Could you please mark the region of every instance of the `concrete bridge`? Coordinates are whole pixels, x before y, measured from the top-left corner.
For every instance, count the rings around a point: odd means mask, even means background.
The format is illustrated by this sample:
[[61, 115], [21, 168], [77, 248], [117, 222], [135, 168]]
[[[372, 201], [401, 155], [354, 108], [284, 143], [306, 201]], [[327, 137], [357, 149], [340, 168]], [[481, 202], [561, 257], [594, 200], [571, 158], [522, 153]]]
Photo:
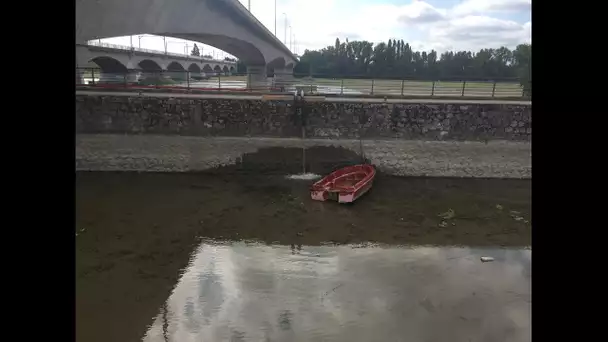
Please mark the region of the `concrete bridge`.
[[[103, 77], [103, 73], [110, 74], [117, 73], [124, 74], [135, 69], [143, 71], [145, 73], [157, 73], [163, 71], [168, 75], [175, 74], [176, 78], [184, 78], [187, 72], [193, 77], [200, 76], [202, 72], [207, 74], [214, 73], [219, 73], [230, 74], [236, 72], [236, 62], [217, 60], [202, 57], [183, 55], [152, 50], [111, 44], [99, 43], [91, 43], [87, 44], [76, 44], [77, 67], [81, 68], [87, 66], [89, 62], [93, 62], [99, 66], [102, 74], [97, 76]], [[84, 70], [80, 69], [77, 76], [81, 78]]]
[[[120, 36], [144, 34], [152, 34], [190, 40], [213, 46], [234, 55], [247, 66], [248, 87], [266, 87], [268, 68], [281, 78], [290, 78], [297, 60], [295, 55], [245, 8], [236, 0], [160, 0], [152, 2], [148, 0], [82, 0], [76, 3], [76, 44], [84, 44], [88, 41], [97, 39]], [[77, 66], [87, 65], [90, 55], [90, 47], [77, 49]], [[180, 66], [187, 70], [192, 63], [165, 60], [163, 64], [156, 62], [157, 66], [176, 69]], [[126, 69], [140, 64], [145, 60], [135, 55], [131, 64], [123, 65]], [[107, 58], [108, 65], [114, 62]], [[119, 64], [112, 67], [120, 68]], [[154, 65], [145, 65], [150, 68]]]

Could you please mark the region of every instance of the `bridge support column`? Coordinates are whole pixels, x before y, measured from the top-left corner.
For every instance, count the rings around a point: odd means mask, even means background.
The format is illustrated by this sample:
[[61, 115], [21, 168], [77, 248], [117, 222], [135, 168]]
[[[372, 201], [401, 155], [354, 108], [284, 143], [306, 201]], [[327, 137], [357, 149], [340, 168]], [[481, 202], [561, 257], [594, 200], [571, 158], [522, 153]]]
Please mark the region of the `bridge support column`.
[[130, 70], [127, 75], [127, 79], [126, 80], [129, 84], [133, 84], [138, 83], [139, 79], [139, 72], [134, 70]]
[[247, 89], [260, 90], [267, 89], [268, 87], [266, 65], [262, 66], [247, 66]]
[[293, 73], [293, 68], [285, 68], [281, 69], [274, 69], [274, 87], [283, 90], [290, 90], [293, 86], [295, 79]]

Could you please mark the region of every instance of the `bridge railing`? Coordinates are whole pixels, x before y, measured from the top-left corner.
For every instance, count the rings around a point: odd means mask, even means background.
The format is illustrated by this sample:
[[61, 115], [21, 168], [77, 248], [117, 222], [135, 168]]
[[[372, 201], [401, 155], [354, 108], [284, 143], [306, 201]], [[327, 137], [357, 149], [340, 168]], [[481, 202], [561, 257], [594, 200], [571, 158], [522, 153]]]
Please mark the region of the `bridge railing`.
[[132, 47], [123, 45], [106, 43], [97, 41], [88, 41], [86, 45], [101, 47], [123, 50], [128, 51], [135, 51], [154, 54], [171, 56], [175, 57], [192, 59], [193, 60], [198, 60], [202, 62], [212, 62], [236, 65], [236, 62], [217, 59], [212, 59], [189, 55], [187, 54], [181, 54], [150, 49], [136, 47]]
[[260, 91], [292, 93], [296, 91], [308, 94], [329, 95], [364, 95], [394, 97], [446, 97], [531, 99], [531, 84], [524, 88], [517, 79], [485, 80], [481, 79], [471, 80], [453, 78], [440, 80], [406, 79], [337, 78], [318, 76], [314, 77], [288, 74], [277, 74], [262, 78], [258, 75], [236, 74], [232, 75], [224, 70], [204, 71], [158, 71], [130, 70], [126, 72], [111, 73], [89, 68], [77, 68], [76, 75], [77, 87], [99, 87], [113, 89], [169, 89], [183, 91]]

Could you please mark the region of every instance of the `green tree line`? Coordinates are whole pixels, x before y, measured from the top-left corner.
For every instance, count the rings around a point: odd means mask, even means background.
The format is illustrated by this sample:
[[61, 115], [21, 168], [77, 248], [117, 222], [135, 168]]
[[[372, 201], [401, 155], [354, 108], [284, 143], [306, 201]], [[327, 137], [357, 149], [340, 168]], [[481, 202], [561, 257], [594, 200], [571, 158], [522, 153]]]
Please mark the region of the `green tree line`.
[[367, 41], [348, 41], [342, 42], [336, 37], [335, 45], [318, 50], [306, 50], [294, 70], [295, 75], [308, 75], [320, 77], [358, 77], [381, 78], [406, 78], [432, 80], [446, 80], [450, 79], [473, 80], [490, 80], [519, 79], [522, 85], [531, 92], [531, 44], [520, 44], [513, 51], [506, 47], [483, 49], [477, 52], [465, 51], [450, 51], [439, 54], [435, 51], [414, 51], [410, 45], [402, 40], [389, 39], [388, 43], [383, 42], [375, 45]]

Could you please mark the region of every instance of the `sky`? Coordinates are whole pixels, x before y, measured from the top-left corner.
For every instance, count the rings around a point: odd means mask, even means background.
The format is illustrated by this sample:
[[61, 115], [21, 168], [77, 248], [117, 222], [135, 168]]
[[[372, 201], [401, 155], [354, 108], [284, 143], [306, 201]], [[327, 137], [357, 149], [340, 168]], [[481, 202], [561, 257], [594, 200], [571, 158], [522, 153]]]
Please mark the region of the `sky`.
[[[324, 0], [276, 0], [276, 35], [282, 42], [287, 38], [286, 44], [295, 53], [300, 55], [307, 49], [319, 49], [334, 44], [336, 38], [354, 40], [367, 40], [374, 43], [385, 42], [389, 39], [402, 39], [410, 44], [416, 50], [429, 51], [433, 49], [441, 53], [448, 50], [468, 50], [477, 51], [482, 48], [497, 48], [501, 46], [512, 48], [521, 43], [531, 43], [531, 0]], [[275, 33], [275, 0], [239, 0], [246, 8], [251, 2], [251, 11], [271, 32]], [[145, 36], [140, 40], [136, 35], [131, 40], [136, 48], [140, 43], [142, 48], [164, 50], [162, 37]], [[183, 53], [191, 50], [194, 43], [178, 39], [168, 38], [168, 52]], [[203, 53], [222, 58], [230, 55], [216, 48], [198, 43]], [[102, 42], [125, 45], [130, 45], [130, 37], [102, 38]]]

